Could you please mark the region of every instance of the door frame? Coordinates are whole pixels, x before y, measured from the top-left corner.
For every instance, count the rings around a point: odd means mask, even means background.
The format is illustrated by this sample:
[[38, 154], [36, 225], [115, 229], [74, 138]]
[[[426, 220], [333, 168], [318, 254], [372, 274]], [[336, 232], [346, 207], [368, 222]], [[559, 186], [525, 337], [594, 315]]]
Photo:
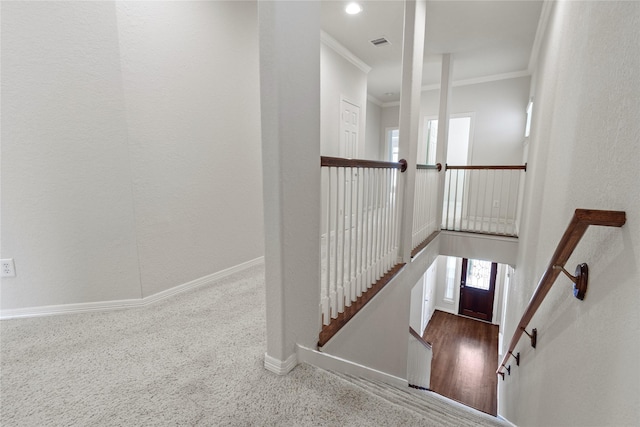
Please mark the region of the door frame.
[[358, 131], [357, 140], [354, 147], [355, 151], [353, 159], [357, 159], [360, 153], [361, 149], [361, 140], [363, 132], [362, 122], [363, 118], [363, 107], [352, 100], [348, 98], [343, 95], [340, 95], [339, 112], [339, 128], [338, 126], [339, 137], [338, 141], [339, 145], [338, 149], [339, 149], [340, 156], [345, 157], [347, 156], [343, 154], [345, 149], [342, 144], [343, 132], [343, 116], [342, 118], [343, 111], [342, 107], [343, 103], [347, 103], [357, 108], [358, 110]]
[[462, 262], [459, 287], [460, 291], [458, 305], [458, 314], [464, 316], [491, 323], [493, 323], [493, 313], [494, 309], [498, 267], [497, 262], [487, 261], [491, 262], [490, 279], [490, 285], [488, 291], [481, 290], [471, 291], [474, 292], [487, 292], [490, 296], [490, 307], [487, 313], [488, 319], [483, 319], [467, 314], [463, 313], [463, 309], [464, 293], [467, 288], [466, 281], [468, 264], [469, 258], [463, 258]]

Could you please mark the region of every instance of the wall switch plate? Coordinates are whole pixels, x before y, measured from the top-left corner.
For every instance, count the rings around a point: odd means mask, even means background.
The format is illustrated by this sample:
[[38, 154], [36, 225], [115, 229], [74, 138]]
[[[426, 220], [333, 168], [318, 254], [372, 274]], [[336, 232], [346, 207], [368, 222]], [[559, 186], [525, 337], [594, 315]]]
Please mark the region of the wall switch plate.
[[0, 269], [1, 277], [16, 277], [14, 261], [13, 259], [3, 259], [1, 260], [0, 261]]
[[493, 208], [499, 208], [499, 200], [494, 200], [493, 203]]

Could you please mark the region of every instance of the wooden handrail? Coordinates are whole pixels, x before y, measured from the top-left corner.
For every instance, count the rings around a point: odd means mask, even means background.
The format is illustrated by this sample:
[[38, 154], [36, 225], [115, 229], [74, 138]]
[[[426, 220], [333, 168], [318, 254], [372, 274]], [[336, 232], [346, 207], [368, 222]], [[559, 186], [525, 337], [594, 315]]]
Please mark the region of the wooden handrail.
[[440, 163], [436, 163], [435, 165], [423, 164], [417, 164], [416, 167], [417, 169], [436, 170], [441, 171], [442, 169], [442, 164]]
[[626, 221], [626, 212], [620, 211], [576, 209], [573, 217], [558, 245], [549, 263], [540, 280], [511, 340], [508, 351], [504, 355], [503, 359], [496, 372], [497, 374], [504, 375], [501, 371], [514, 350], [522, 335], [544, 299], [587, 229], [591, 225], [601, 226], [622, 227]]
[[448, 169], [455, 170], [524, 170], [526, 173], [527, 164], [521, 165], [481, 165], [461, 166], [457, 166], [445, 164], [445, 170], [450, 170]]
[[410, 326], [409, 329], [410, 334], [417, 340], [426, 348], [430, 350], [432, 350], [432, 345], [428, 342]]
[[321, 156], [321, 167], [345, 167], [368, 168], [373, 168], [398, 169], [402, 172], [406, 171], [407, 165], [406, 160], [402, 159], [397, 162], [388, 162], [368, 160], [333, 157]]

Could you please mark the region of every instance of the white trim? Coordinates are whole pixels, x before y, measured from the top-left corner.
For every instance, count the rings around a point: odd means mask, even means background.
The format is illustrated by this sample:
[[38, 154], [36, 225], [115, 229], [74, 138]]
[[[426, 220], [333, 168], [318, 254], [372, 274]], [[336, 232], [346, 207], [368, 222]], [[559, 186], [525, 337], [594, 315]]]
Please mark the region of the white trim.
[[[532, 74], [527, 70], [522, 70], [513, 72], [498, 74], [462, 80], [457, 80], [452, 83], [452, 87], [456, 87], [472, 85], [510, 79], [530, 76]], [[428, 85], [422, 86], [421, 90], [423, 91], [436, 90], [440, 89], [440, 84], [432, 84]]]
[[372, 67], [368, 65], [364, 62], [335, 39], [325, 32], [321, 30], [321, 42], [358, 68], [366, 74], [367, 74], [371, 71]]
[[496, 418], [498, 418], [498, 419], [512, 427], [517, 427], [517, 425], [511, 422], [507, 419], [501, 415], [499, 413]]
[[536, 31], [527, 69], [530, 74], [532, 75], [536, 66], [543, 39], [546, 32], [549, 21], [549, 19], [554, 1], [544, 0]]
[[20, 318], [37, 317], [53, 315], [84, 313], [89, 312], [114, 310], [130, 308], [139, 308], [155, 303], [173, 296], [196, 288], [202, 286], [210, 284], [218, 280], [254, 266], [260, 265], [265, 261], [263, 256], [254, 259], [220, 271], [174, 287], [140, 299], [134, 299], [103, 301], [82, 303], [42, 306], [16, 309], [6, 309], [0, 311], [0, 320]]
[[399, 388], [404, 388], [408, 387], [408, 382], [406, 379], [394, 376], [348, 360], [302, 346], [298, 344], [297, 351], [299, 362], [303, 362], [323, 369], [352, 375], [372, 380], [377, 380]]
[[278, 375], [286, 375], [297, 366], [298, 362], [296, 353], [289, 356], [286, 360], [282, 361], [269, 355], [265, 352], [264, 365], [265, 369]]
[[400, 101], [392, 101], [388, 102], [383, 102], [382, 105], [383, 108], [390, 107], [395, 107], [400, 105]]

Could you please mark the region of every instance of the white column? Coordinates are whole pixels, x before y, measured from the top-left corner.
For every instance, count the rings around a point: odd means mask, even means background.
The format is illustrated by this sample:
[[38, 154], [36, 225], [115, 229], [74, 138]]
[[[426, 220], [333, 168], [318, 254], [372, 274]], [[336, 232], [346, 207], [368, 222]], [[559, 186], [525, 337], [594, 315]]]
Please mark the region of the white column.
[[408, 164], [407, 171], [399, 176], [399, 182], [403, 184], [402, 213], [402, 225], [400, 239], [400, 256], [404, 262], [410, 262], [412, 246], [412, 233], [414, 202], [415, 181], [417, 157], [418, 135], [420, 119], [422, 75], [424, 47], [426, 8], [426, 0], [407, 0], [405, 4], [405, 14], [402, 81], [399, 124], [399, 157], [407, 160]]
[[319, 302], [320, 269], [319, 264], [320, 208], [320, 1], [297, 2], [259, 1], [260, 72], [263, 170], [263, 193], [265, 232], [265, 261], [267, 344], [264, 367], [279, 374], [285, 374], [296, 366], [296, 343], [313, 348], [317, 343], [320, 324]]
[[436, 163], [441, 163], [444, 169], [439, 174], [438, 196], [436, 210], [437, 214], [436, 221], [438, 228], [442, 225], [442, 221], [443, 205], [444, 201], [445, 171], [444, 167], [446, 163], [446, 159], [448, 143], [449, 125], [452, 76], [453, 68], [451, 60], [451, 54], [444, 54], [442, 58], [440, 97], [438, 120], [438, 129], [436, 155]]

